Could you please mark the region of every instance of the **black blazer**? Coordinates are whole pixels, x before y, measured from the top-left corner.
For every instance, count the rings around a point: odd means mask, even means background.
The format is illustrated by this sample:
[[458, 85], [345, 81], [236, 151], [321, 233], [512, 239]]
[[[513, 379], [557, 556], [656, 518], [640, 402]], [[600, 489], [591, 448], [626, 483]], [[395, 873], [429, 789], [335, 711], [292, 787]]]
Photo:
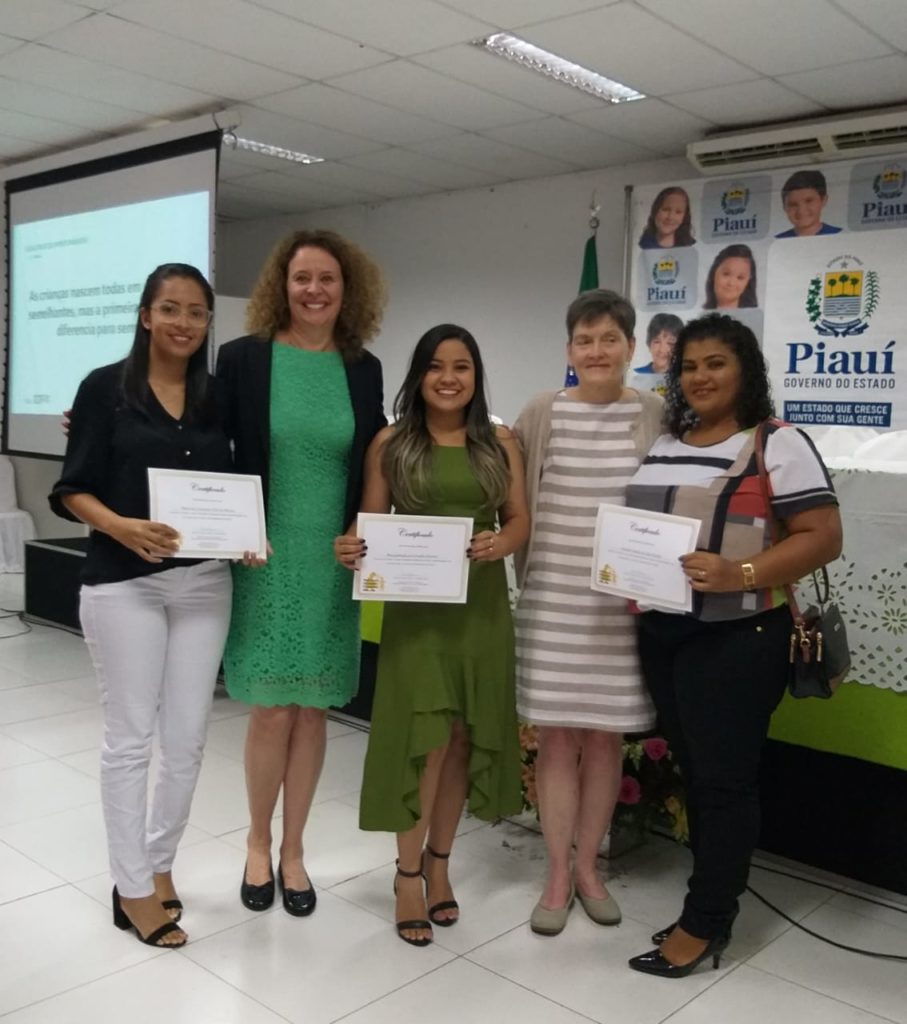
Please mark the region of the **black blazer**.
[[[226, 343], [219, 349], [216, 372], [225, 430], [234, 446], [235, 472], [261, 475], [266, 510], [269, 491], [270, 420], [270, 389], [273, 343], [251, 334]], [[345, 501], [344, 530], [354, 520], [359, 511], [363, 486], [365, 453], [371, 440], [387, 423], [383, 408], [383, 380], [380, 360], [364, 351], [357, 360], [344, 363], [355, 423]]]

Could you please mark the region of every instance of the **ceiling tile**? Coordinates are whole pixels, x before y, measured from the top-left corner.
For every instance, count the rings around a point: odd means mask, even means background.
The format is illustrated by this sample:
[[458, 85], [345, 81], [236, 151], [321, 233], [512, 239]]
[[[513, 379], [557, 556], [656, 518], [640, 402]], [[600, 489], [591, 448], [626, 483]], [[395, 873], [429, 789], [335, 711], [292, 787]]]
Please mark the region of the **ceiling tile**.
[[225, 97], [241, 100], [290, 88], [301, 84], [301, 78], [232, 56], [181, 38], [166, 35], [106, 14], [97, 14], [44, 37], [43, 42], [56, 49], [148, 75], [153, 78], [207, 91]]
[[60, 0], [28, 0], [24, 2], [12, 0], [7, 0], [2, 5], [2, 21], [4, 34], [22, 40], [34, 40], [46, 33], [61, 28], [89, 15], [89, 11], [77, 8]]
[[[645, 8], [694, 36], [767, 75], [775, 75], [891, 53], [891, 48], [825, 0], [811, 0], [807, 3], [784, 0], [750, 0], [735, 5], [731, 16], [727, 0], [699, 0], [694, 4], [679, 4], [674, 0], [639, 0]], [[860, 3], [851, 5], [858, 10]]]
[[2, 108], [3, 101], [0, 97], [0, 132], [15, 138], [29, 140], [47, 145], [55, 145], [66, 144], [79, 145], [97, 140], [100, 135], [85, 128], [62, 122], [58, 120], [26, 114]]
[[409, 177], [442, 190], [450, 190], [496, 184], [501, 179], [481, 171], [461, 167], [421, 154], [399, 149], [389, 149], [378, 153], [352, 159], [346, 162], [356, 166], [402, 177]]
[[553, 114], [565, 114], [595, 108], [607, 102], [530, 70], [467, 43], [414, 58], [415, 62], [455, 79], [472, 84], [481, 83], [482, 89], [528, 105], [538, 110]]
[[828, 113], [821, 105], [794, 92], [769, 79], [761, 79], [757, 81], [678, 94], [671, 97], [671, 103], [683, 109], [714, 122], [720, 127], [762, 123], [779, 120]]
[[907, 5], [901, 0], [862, 0], [858, 3], [842, 2], [835, 0], [835, 4], [856, 20], [875, 32], [883, 39], [902, 50], [907, 52]]
[[807, 96], [830, 109], [850, 109], [887, 103], [895, 104], [907, 103], [907, 57], [899, 54], [870, 60], [860, 61], [778, 77], [779, 82]]
[[0, 34], [0, 54], [11, 52], [21, 48], [23, 44], [21, 40]]
[[15, 138], [4, 134], [0, 134], [0, 161], [7, 162], [12, 162], [27, 157], [34, 150], [35, 146], [34, 141]]
[[435, 191], [436, 187], [414, 179], [383, 173], [373, 169], [368, 170], [342, 162], [333, 161], [310, 166], [306, 170], [307, 176], [314, 181], [320, 181], [345, 188], [378, 196], [384, 199], [409, 197]]
[[218, 216], [224, 215], [241, 219], [251, 219], [283, 213], [301, 212], [315, 207], [314, 201], [303, 202], [301, 198], [295, 200], [291, 197], [249, 189], [237, 184], [220, 184], [217, 191], [216, 210]]
[[110, 8], [116, 5], [121, 0], [64, 0], [67, 4], [81, 8], [86, 8], [91, 10], [102, 11]]
[[340, 3], [326, 3], [322, 0], [253, 0], [257, 5], [282, 12], [300, 20], [398, 56], [405, 56], [463, 41], [485, 34], [494, 28], [489, 23], [472, 18], [431, 0], [344, 0]]
[[388, 55], [272, 11], [238, 0], [156, 0], [152, 5], [145, 0], [129, 0], [118, 5], [112, 13], [117, 18], [141, 24], [179, 38], [202, 43], [208, 47], [307, 79], [318, 78], [359, 70], [389, 60]]
[[435, 139], [455, 134], [457, 130], [451, 126], [412, 114], [402, 115], [400, 111], [322, 83], [313, 83], [298, 88], [256, 100], [255, 106], [280, 114], [286, 115], [389, 145], [403, 145]]
[[617, 104], [605, 104], [595, 110], [572, 115], [569, 119], [607, 135], [639, 145], [665, 155], [684, 154], [687, 143], [703, 137], [714, 124], [710, 121], [694, 115], [655, 98], [648, 98], [643, 100]]
[[0, 105], [3, 109], [39, 117], [43, 117], [101, 131], [118, 129], [130, 126], [144, 116], [137, 111], [94, 101], [65, 92], [0, 76]]
[[308, 167], [301, 165], [295, 167], [289, 166], [289, 173], [282, 170], [268, 170], [233, 183], [231, 189], [249, 189], [316, 203], [322, 205], [334, 206], [372, 201], [379, 197], [376, 193], [333, 186], [307, 175]]
[[0, 74], [102, 102], [114, 97], [125, 106], [154, 116], [166, 116], [210, 106], [213, 99], [212, 95], [155, 80], [99, 62], [53, 50], [41, 44], [29, 44], [12, 53], [0, 56]]
[[479, 170], [497, 174], [506, 179], [518, 179], [549, 176], [568, 172], [578, 169], [576, 164], [514, 147], [473, 133], [467, 133], [452, 138], [423, 143], [409, 148], [429, 156]]
[[242, 122], [237, 129], [237, 134], [266, 143], [304, 152], [327, 159], [336, 159], [363, 154], [383, 148], [381, 144], [293, 118], [289, 118], [248, 106], [238, 107]]
[[536, 111], [513, 101], [494, 95], [472, 85], [468, 85], [403, 60], [397, 61], [335, 79], [331, 84], [350, 92], [360, 94], [398, 109], [417, 114], [467, 130], [475, 130], [535, 118]]
[[651, 95], [659, 96], [678, 91], [742, 81], [758, 77], [754, 71], [721, 54], [629, 2], [621, 2], [609, 7], [526, 28], [521, 34], [524, 38], [551, 51]]
[[544, 0], [442, 0], [445, 6], [482, 18], [493, 23], [498, 28], [505, 29], [572, 14], [613, 3], [617, 0]]
[[567, 160], [584, 168], [607, 166], [653, 158], [653, 151], [599, 133], [576, 123], [559, 118], [549, 117], [533, 122], [487, 130], [483, 135], [500, 141], [559, 159]]

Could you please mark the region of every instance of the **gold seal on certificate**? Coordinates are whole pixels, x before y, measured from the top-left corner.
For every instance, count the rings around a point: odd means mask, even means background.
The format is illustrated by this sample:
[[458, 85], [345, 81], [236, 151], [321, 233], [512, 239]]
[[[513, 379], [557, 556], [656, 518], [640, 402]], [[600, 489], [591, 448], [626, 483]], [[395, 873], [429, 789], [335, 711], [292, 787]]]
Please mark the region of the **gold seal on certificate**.
[[356, 532], [366, 543], [367, 551], [354, 575], [353, 598], [358, 600], [435, 603], [466, 603], [469, 565], [466, 553], [473, 531], [472, 518], [391, 515], [359, 513]]
[[635, 600], [643, 606], [676, 611], [692, 611], [692, 590], [679, 562], [680, 556], [695, 551], [701, 523], [696, 519], [605, 504], [600, 504], [597, 518], [591, 580], [591, 589]]
[[148, 468], [150, 520], [167, 524], [180, 533], [181, 543], [175, 558], [238, 559], [247, 551], [265, 559], [267, 544], [264, 508], [260, 477], [251, 475], [199, 472], [154, 468]]

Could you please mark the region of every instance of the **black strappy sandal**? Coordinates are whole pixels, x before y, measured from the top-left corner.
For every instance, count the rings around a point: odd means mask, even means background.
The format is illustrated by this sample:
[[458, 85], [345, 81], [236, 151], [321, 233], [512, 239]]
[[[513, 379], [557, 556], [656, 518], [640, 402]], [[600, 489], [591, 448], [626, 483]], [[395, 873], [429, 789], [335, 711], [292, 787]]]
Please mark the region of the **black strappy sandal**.
[[147, 936], [143, 936], [122, 908], [118, 891], [115, 885], [112, 892], [113, 922], [116, 927], [122, 930], [133, 930], [141, 943], [160, 948], [180, 948], [186, 944], [188, 937], [184, 937], [182, 942], [172, 943], [165, 943], [161, 941], [163, 937], [175, 931], [182, 931], [178, 924], [172, 920], [156, 929]]
[[[409, 930], [431, 930], [431, 921], [424, 919], [395, 921], [396, 930], [403, 941], [414, 946], [424, 947], [432, 943], [433, 938], [429, 937], [417, 938], [406, 937], [403, 932]], [[397, 875], [406, 878], [415, 878], [424, 877], [421, 868], [415, 871], [406, 871], [401, 869], [398, 860], [395, 862]], [[395, 897], [397, 893], [397, 880], [395, 876], [393, 889]]]
[[165, 900], [160, 903], [166, 911], [174, 910], [178, 911], [175, 916], [171, 915], [171, 919], [174, 923], [178, 923], [181, 919], [183, 910], [184, 909], [182, 901], [176, 898]]
[[[443, 910], [455, 910], [459, 911], [459, 903], [455, 900], [440, 901], [428, 908], [428, 917], [431, 924], [443, 927], [449, 927], [454, 925], [459, 920], [459, 916], [452, 918], [438, 918], [434, 915]], [[450, 856], [450, 852], [442, 854], [436, 852], [430, 846], [426, 845], [425, 849], [433, 858], [441, 860], [448, 860]]]

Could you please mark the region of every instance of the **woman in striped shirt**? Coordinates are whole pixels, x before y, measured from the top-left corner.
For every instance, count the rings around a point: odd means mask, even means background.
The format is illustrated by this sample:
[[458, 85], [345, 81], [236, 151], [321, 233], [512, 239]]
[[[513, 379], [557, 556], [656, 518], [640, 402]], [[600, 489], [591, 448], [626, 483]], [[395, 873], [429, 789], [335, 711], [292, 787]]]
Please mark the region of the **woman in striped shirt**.
[[[582, 293], [567, 310], [567, 354], [577, 373], [578, 387], [537, 396], [524, 409], [514, 427], [524, 448], [532, 530], [527, 548], [517, 555], [517, 575], [522, 591], [517, 613], [517, 698], [520, 717], [540, 727], [536, 772], [541, 822], [549, 857], [547, 882], [529, 923], [535, 932], [551, 935], [561, 932], [576, 895], [591, 918], [601, 924], [618, 924], [621, 912], [597, 873], [597, 856], [616, 803], [621, 775], [623, 734], [651, 729], [655, 714], [641, 681], [634, 625], [625, 600], [590, 590], [590, 575], [597, 508], [601, 502], [623, 505], [625, 486], [659, 432], [662, 402], [658, 395], [626, 389], [623, 379], [634, 352], [635, 311], [628, 301], [612, 291], [596, 290]], [[575, 843], [576, 853], [572, 871], [569, 857]]]

